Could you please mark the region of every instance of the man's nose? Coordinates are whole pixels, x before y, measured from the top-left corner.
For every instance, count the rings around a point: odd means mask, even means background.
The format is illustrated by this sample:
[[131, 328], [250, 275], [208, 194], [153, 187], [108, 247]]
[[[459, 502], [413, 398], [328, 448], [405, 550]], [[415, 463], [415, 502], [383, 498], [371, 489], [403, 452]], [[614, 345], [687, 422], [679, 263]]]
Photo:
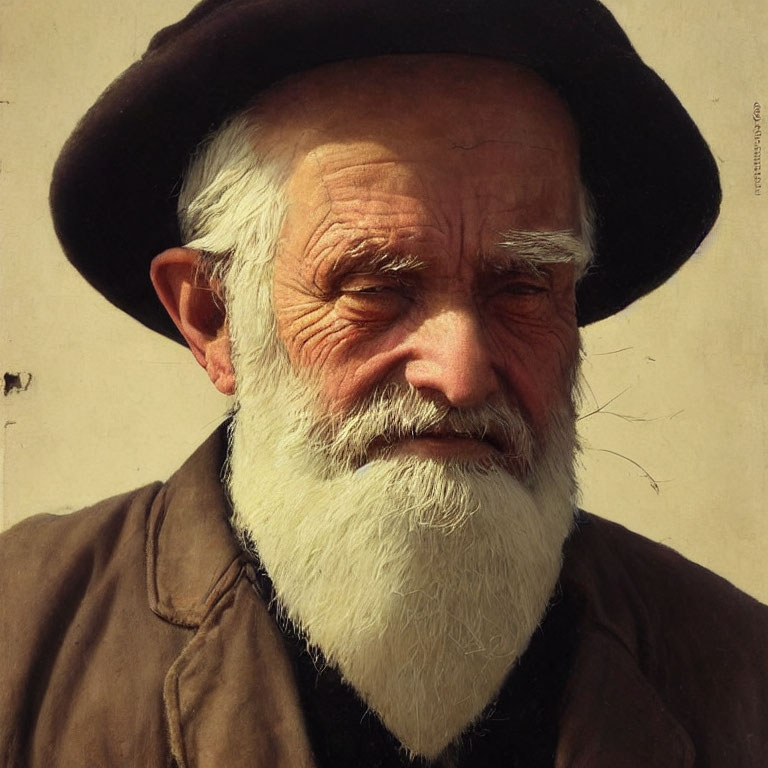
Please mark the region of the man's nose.
[[479, 319], [470, 311], [449, 310], [441, 312], [424, 320], [413, 333], [410, 342], [410, 356], [405, 369], [406, 381], [418, 390], [431, 390], [444, 396], [452, 407], [465, 408], [485, 404], [491, 396], [499, 392], [500, 384], [486, 336]]

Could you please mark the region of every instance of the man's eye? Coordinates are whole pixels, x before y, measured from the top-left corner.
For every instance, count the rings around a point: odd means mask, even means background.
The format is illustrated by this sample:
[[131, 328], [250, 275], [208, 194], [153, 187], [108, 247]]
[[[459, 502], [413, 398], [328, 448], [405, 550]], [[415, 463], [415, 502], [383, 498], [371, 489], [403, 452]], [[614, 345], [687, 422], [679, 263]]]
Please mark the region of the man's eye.
[[532, 295], [541, 293], [545, 291], [544, 286], [525, 283], [514, 283], [503, 287], [504, 292], [515, 295]]
[[498, 286], [494, 292], [498, 295], [517, 296], [534, 296], [547, 292], [547, 286], [544, 281], [526, 280], [510, 280], [512, 281], [503, 282]]
[[393, 290], [393, 287], [388, 285], [362, 285], [364, 286], [359, 286], [347, 288], [342, 291], [343, 293], [362, 294], [381, 294]]
[[527, 276], [502, 281], [489, 289], [488, 304], [489, 311], [501, 317], [518, 318], [526, 318], [535, 317], [546, 311], [549, 303], [547, 299], [550, 295], [549, 282], [545, 279], [531, 278]]
[[407, 302], [407, 297], [404, 287], [396, 283], [357, 281], [352, 281], [341, 287], [336, 302], [336, 309], [339, 316], [350, 321], [359, 323], [372, 322], [390, 322], [396, 319], [405, 309]]

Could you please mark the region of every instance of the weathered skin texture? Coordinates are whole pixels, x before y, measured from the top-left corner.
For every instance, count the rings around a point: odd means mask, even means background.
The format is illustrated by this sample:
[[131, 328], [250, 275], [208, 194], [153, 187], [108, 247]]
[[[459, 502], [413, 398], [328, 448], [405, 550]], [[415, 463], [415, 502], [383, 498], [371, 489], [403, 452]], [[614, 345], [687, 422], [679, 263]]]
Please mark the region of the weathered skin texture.
[[[280, 128], [267, 133], [266, 140], [295, 147], [287, 190], [289, 207], [275, 267], [274, 294], [279, 333], [296, 368], [319, 384], [328, 408], [342, 412], [378, 385], [391, 382], [408, 384], [455, 407], [479, 406], [494, 397], [504, 397], [523, 412], [537, 432], [545, 428], [551, 407], [566, 398], [579, 342], [574, 307], [574, 270], [572, 264], [551, 265], [536, 273], [520, 268], [498, 244], [509, 230], [568, 231], [579, 235], [578, 147], [575, 130], [563, 104], [539, 79], [506, 63], [450, 57], [400, 58], [342, 64], [308, 74], [283, 87], [263, 105], [280, 115]], [[457, 438], [422, 438], [402, 448], [425, 455], [477, 454], [485, 448]]]

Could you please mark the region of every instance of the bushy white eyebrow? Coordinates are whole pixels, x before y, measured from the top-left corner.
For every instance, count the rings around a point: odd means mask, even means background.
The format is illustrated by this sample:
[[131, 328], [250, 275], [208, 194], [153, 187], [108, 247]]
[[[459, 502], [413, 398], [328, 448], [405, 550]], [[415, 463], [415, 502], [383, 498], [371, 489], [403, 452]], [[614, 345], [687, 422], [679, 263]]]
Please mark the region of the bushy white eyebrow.
[[[581, 275], [590, 262], [591, 255], [583, 240], [569, 230], [549, 231], [527, 231], [511, 230], [500, 234], [500, 238], [492, 252], [481, 256], [482, 269], [489, 272], [506, 272], [512, 270], [528, 269], [535, 272], [547, 265], [573, 262], [577, 276]], [[349, 273], [404, 273], [421, 271], [428, 265], [422, 258], [406, 251], [390, 248], [383, 238], [362, 238], [337, 257], [329, 267], [327, 275], [341, 275]]]
[[335, 259], [328, 273], [343, 273], [348, 271], [361, 272], [391, 273], [415, 271], [423, 269], [426, 265], [423, 259], [407, 252], [388, 249], [379, 238], [365, 238], [356, 243]]
[[502, 270], [512, 267], [528, 266], [534, 269], [550, 264], [570, 263], [574, 265], [577, 276], [580, 276], [590, 263], [591, 257], [588, 247], [582, 239], [576, 236], [569, 230], [545, 231], [525, 231], [512, 230], [502, 233], [493, 254], [484, 257], [485, 267], [491, 270]]

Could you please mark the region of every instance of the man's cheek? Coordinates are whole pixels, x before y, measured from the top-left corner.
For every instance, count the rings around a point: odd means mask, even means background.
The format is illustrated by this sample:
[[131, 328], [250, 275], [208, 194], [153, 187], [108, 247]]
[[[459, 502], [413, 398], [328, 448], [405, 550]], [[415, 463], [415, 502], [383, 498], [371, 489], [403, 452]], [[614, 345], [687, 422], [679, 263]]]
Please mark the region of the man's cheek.
[[564, 330], [558, 332], [550, 328], [506, 338], [506, 345], [501, 354], [502, 366], [506, 389], [513, 405], [521, 408], [538, 432], [547, 426], [549, 413], [567, 401], [570, 395], [573, 372], [578, 360], [578, 337]]
[[343, 367], [349, 356], [349, 351], [358, 337], [364, 334], [356, 325], [343, 318], [339, 318], [332, 305], [325, 302], [311, 302], [307, 301], [282, 310], [278, 315], [278, 331], [287, 349], [289, 358], [297, 373], [314, 378], [322, 377], [329, 367]]

